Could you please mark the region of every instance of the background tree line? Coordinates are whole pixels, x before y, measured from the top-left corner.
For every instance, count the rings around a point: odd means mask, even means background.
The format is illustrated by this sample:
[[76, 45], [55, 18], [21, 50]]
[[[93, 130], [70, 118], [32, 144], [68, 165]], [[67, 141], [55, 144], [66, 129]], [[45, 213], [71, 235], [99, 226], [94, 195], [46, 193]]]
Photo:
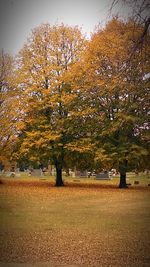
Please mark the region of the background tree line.
[[[50, 162], [56, 166], [56, 186], [63, 186], [62, 169], [75, 167], [79, 169], [96, 170], [116, 168], [120, 171], [120, 188], [126, 187], [126, 170], [149, 168], [149, 94], [150, 63], [149, 30], [143, 35], [144, 25], [131, 19], [125, 22], [117, 18], [113, 18], [103, 29], [98, 28], [92, 35], [88, 42], [78, 27], [70, 27], [62, 24], [53, 26], [43, 24], [33, 30], [28, 40], [15, 59], [2, 52], [0, 58], [0, 92], [1, 96], [0, 107], [0, 124], [1, 128], [0, 139], [0, 149], [1, 153], [0, 160], [4, 163], [8, 158], [10, 162], [39, 162], [44, 165]], [[135, 46], [141, 35], [143, 36], [142, 45]]]

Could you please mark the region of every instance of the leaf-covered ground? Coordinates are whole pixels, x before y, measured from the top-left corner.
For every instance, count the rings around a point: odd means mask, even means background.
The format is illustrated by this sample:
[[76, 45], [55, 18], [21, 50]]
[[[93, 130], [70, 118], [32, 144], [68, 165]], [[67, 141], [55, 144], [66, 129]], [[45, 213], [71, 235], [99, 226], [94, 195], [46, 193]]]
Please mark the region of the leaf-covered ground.
[[17, 182], [11, 182], [7, 181], [0, 185], [0, 266], [3, 267], [23, 267], [28, 266], [47, 267], [62, 266], [73, 267], [77, 266], [94, 267], [104, 267], [108, 266], [121, 267], [129, 266], [132, 267], [146, 267], [150, 266], [150, 255], [149, 251], [150, 247], [150, 198], [150, 192], [149, 187], [138, 188], [133, 188], [125, 190], [121, 190], [115, 187], [101, 186], [82, 186], [82, 184], [68, 185], [62, 188], [55, 188], [52, 183], [42, 182], [37, 183]]

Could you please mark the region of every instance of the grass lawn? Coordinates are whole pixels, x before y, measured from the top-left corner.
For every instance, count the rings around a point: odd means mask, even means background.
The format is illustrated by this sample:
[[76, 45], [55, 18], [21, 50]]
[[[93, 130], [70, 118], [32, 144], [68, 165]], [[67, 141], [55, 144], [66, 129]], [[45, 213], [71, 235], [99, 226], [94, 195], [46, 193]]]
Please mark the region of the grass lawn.
[[[66, 179], [66, 186], [61, 188], [57, 188], [53, 186], [53, 180], [42, 180], [35, 178], [24, 178], [21, 182], [19, 178], [16, 179], [4, 179], [0, 186], [0, 266], [4, 267], [8, 266], [12, 267], [36, 266], [40, 267], [67, 266], [104, 267], [108, 266], [121, 267], [127, 266], [134, 267], [146, 267], [150, 266], [150, 256], [149, 252], [150, 244], [150, 187], [137, 185], [125, 190], [118, 189], [115, 185], [118, 181], [117, 178], [112, 181], [93, 181], [89, 180], [84, 182], [74, 182]], [[6, 265], [2, 263], [10, 263]]]
[[[81, 182], [82, 184], [89, 185], [93, 184], [100, 185], [105, 185], [111, 186], [109, 185], [114, 185], [118, 186], [119, 184], [119, 174], [118, 174], [110, 180], [97, 180], [93, 177], [88, 178], [78, 177], [72, 178], [74, 177], [69, 176], [69, 177], [64, 175], [63, 178], [63, 179], [66, 183], [73, 184]], [[55, 177], [51, 176], [48, 174], [40, 176], [29, 176], [27, 172], [20, 172], [20, 177], [15, 176], [14, 178], [10, 177], [6, 175], [5, 176], [2, 174], [1, 173], [0, 178], [3, 177], [6, 181], [8, 180], [15, 181], [39, 181], [39, 180], [51, 182], [55, 182]], [[139, 182], [138, 187], [141, 186], [148, 186], [146, 185], [150, 184], [150, 174], [142, 173], [137, 174], [134, 172], [128, 172], [127, 175], [127, 183], [132, 185], [133, 187], [136, 180], [137, 181]]]

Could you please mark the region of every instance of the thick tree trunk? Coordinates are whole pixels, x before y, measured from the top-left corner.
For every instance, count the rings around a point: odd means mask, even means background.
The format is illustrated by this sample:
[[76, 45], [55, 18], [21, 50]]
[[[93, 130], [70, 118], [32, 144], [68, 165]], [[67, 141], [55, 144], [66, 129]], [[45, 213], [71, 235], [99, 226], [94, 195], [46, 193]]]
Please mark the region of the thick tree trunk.
[[126, 181], [126, 176], [127, 164], [127, 160], [125, 160], [119, 163], [120, 180], [119, 188], [128, 188]]
[[121, 173], [120, 171], [120, 181], [119, 188], [128, 188], [128, 187], [126, 183], [126, 173]]
[[62, 178], [62, 167], [58, 166], [58, 164], [54, 167], [56, 167], [56, 182], [55, 186], [63, 186], [64, 184]]

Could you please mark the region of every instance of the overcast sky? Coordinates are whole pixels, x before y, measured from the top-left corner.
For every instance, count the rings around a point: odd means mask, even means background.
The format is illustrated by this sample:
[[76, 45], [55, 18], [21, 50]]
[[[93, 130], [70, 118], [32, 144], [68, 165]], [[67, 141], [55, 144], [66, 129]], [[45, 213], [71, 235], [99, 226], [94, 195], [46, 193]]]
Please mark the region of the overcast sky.
[[94, 29], [97, 24], [100, 23], [103, 25], [110, 19], [110, 14], [109, 9], [111, 5], [112, 0], [0, 0], [0, 48], [4, 48], [5, 51], [15, 55], [22, 47], [27, 38], [34, 27], [38, 26], [42, 23], [49, 22], [50, 24], [61, 23], [67, 24], [73, 26], [78, 25], [82, 28], [84, 33], [87, 33], [87, 36], [90, 36], [90, 34]]

